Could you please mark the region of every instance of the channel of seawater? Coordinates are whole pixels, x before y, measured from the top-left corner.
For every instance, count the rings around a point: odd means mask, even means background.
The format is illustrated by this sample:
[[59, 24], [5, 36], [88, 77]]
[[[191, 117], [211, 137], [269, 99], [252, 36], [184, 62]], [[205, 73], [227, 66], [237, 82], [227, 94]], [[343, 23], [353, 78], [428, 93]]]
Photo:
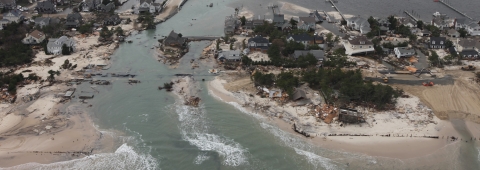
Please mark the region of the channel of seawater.
[[[200, 97], [203, 103], [197, 108], [185, 106], [174, 95], [164, 91], [159, 91], [157, 87], [171, 80], [173, 74], [180, 73], [193, 74], [195, 79], [212, 80], [212, 76], [208, 75], [206, 67], [191, 70], [189, 60], [198, 58], [203, 49], [210, 42], [198, 42], [190, 43], [190, 52], [185, 55], [178, 69], [172, 69], [157, 60], [153, 46], [158, 44], [154, 37], [166, 36], [172, 30], [187, 35], [197, 36], [202, 35], [223, 35], [223, 17], [234, 12], [232, 8], [241, 4], [254, 11], [266, 10], [265, 4], [274, 1], [229, 1], [211, 0], [217, 8], [207, 8], [205, 1], [189, 0], [180, 13], [158, 26], [156, 30], [146, 31], [127, 37], [134, 42], [130, 44], [122, 44], [112, 56], [112, 66], [107, 72], [128, 72], [137, 74], [136, 78], [142, 83], [129, 85], [126, 78], [107, 78], [114, 82], [109, 86], [93, 86], [98, 92], [93, 99], [87, 101], [94, 106], [89, 110], [98, 127], [110, 135], [120, 135], [108, 131], [123, 131], [121, 145], [114, 153], [95, 154], [86, 158], [44, 165], [34, 165], [38, 169], [198, 169], [478, 169], [479, 158], [476, 144], [455, 143], [427, 156], [405, 160], [366, 156], [361, 154], [325, 149], [308, 143], [304, 138], [283, 131], [268, 123], [255, 114], [242, 111], [239, 106], [222, 102], [209, 93], [205, 82], [200, 82]], [[94, 91], [87, 82], [77, 87], [82, 91]], [[291, 1], [295, 3], [316, 5], [318, 2], [311, 1]], [[457, 127], [467, 139], [469, 134], [463, 130], [461, 121]], [[319, 7], [330, 7], [320, 0]], [[253, 3], [262, 3], [261, 7]]]

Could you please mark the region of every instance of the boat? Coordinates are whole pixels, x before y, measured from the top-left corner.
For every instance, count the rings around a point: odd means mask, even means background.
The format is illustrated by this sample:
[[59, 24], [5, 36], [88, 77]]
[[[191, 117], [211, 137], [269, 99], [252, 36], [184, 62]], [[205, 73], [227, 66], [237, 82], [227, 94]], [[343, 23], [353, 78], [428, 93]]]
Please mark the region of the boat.
[[433, 16], [436, 17], [441, 16], [440, 12], [436, 11], [438, 12], [433, 13]]

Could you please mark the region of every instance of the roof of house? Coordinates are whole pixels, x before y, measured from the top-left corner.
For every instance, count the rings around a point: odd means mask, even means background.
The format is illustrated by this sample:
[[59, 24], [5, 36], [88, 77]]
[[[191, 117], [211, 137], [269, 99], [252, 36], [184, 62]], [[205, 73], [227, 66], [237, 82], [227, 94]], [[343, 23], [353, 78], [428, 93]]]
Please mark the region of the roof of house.
[[110, 12], [110, 11], [115, 9], [115, 4], [112, 2], [111, 2], [106, 5], [103, 4], [103, 3], [99, 5], [99, 6], [98, 8], [104, 11], [109, 12]]
[[37, 2], [37, 8], [46, 9], [55, 9], [55, 8], [54, 4], [50, 1], [44, 1], [40, 2]]
[[0, 0], [1, 3], [5, 4], [9, 4], [10, 2], [10, 4], [15, 3], [15, 0]]
[[44, 37], [45, 35], [45, 34], [37, 30], [33, 30], [35, 31], [32, 31], [29, 35], [33, 37], [38, 39]]
[[314, 35], [313, 37], [315, 41], [320, 40], [324, 40], [324, 37], [319, 35]]
[[144, 3], [145, 2], [150, 4], [153, 3], [153, 0], [140, 0], [140, 4]]
[[353, 45], [372, 45], [374, 44], [370, 41], [364, 36], [356, 36], [358, 37], [350, 38], [348, 39], [349, 43]]
[[307, 23], [315, 23], [316, 22], [314, 17], [299, 17], [299, 20], [304, 22]]
[[313, 12], [314, 16], [321, 21], [325, 20], [324, 19], [322, 15], [317, 11], [319, 10], [315, 10], [315, 12]]
[[224, 58], [228, 60], [237, 60], [241, 59], [241, 55], [242, 51], [240, 50], [232, 50], [230, 51], [222, 51], [219, 56], [219, 58]]
[[309, 54], [309, 53], [313, 55], [317, 60], [325, 60], [325, 52], [322, 50], [295, 50], [293, 54], [292, 55], [295, 59], [299, 58], [301, 56], [305, 56]]
[[431, 32], [425, 29], [421, 32], [424, 34], [431, 34]]
[[478, 55], [478, 52], [474, 50], [464, 50], [461, 52], [460, 53], [461, 56], [468, 55], [470, 55], [475, 56], [473, 55]]
[[455, 29], [452, 29], [448, 30], [448, 33], [449, 35], [458, 34], [458, 30], [457, 32]]
[[47, 25], [50, 20], [50, 18], [46, 17], [38, 17], [36, 18], [35, 18], [34, 22], [36, 23], [41, 22], [42, 22], [42, 21], [47, 23]]
[[414, 54], [415, 52], [415, 50], [410, 48], [402, 47], [395, 47], [395, 49], [397, 49], [401, 54], [412, 53]]
[[21, 11], [17, 9], [12, 9], [14, 10], [11, 10], [8, 12], [4, 14], [4, 16], [9, 13], [13, 14], [15, 17], [19, 17], [22, 16], [22, 12]]
[[47, 44], [47, 47], [62, 47], [64, 43], [65, 44], [69, 44], [74, 43], [74, 40], [69, 38], [65, 36], [61, 36], [60, 38], [50, 38]]
[[252, 38], [248, 39], [248, 43], [252, 42], [252, 41], [256, 43], [269, 43], [268, 39], [265, 38], [261, 36], [256, 35], [258, 36], [256, 36]]
[[475, 46], [477, 42], [475, 40], [471, 39], [462, 39], [458, 44], [464, 48], [475, 47]]
[[272, 22], [273, 20], [274, 23], [278, 23], [281, 22], [281, 23], [285, 22], [284, 18], [284, 14], [274, 14]]
[[302, 33], [304, 34], [292, 35], [288, 36], [289, 39], [290, 37], [295, 41], [313, 41], [314, 39], [314, 37], [306, 33]]
[[164, 42], [166, 43], [164, 44], [170, 44], [174, 43], [183, 44], [186, 40], [186, 38], [178, 36], [180, 35], [176, 33], [172, 30], [169, 35], [165, 38]]
[[69, 19], [73, 20], [77, 20], [75, 19], [81, 20], [82, 18], [81, 14], [77, 12], [73, 13], [71, 13], [67, 15], [67, 20], [71, 20]]
[[464, 18], [457, 18], [456, 21], [457, 24], [465, 25], [469, 23], [467, 22], [466, 18], [462, 17]]
[[416, 25], [417, 23], [413, 20], [409, 18], [404, 18], [400, 20], [403, 25], [412, 24], [412, 25]]
[[292, 27], [293, 26], [289, 23], [291, 22], [286, 22], [281, 26], [282, 28], [283, 29], [284, 29], [288, 27]]
[[441, 41], [446, 42], [446, 38], [444, 37], [431, 37], [430, 39], [430, 43], [435, 42], [433, 41], [438, 42], [443, 42]]
[[467, 25], [470, 27], [477, 27], [480, 25], [476, 22], [473, 22]]
[[307, 98], [305, 92], [303, 90], [299, 89], [298, 89], [294, 92], [293, 97], [292, 99], [294, 100], [305, 99]]
[[454, 46], [452, 46], [448, 49], [450, 53], [451, 54], [457, 54], [457, 51]]

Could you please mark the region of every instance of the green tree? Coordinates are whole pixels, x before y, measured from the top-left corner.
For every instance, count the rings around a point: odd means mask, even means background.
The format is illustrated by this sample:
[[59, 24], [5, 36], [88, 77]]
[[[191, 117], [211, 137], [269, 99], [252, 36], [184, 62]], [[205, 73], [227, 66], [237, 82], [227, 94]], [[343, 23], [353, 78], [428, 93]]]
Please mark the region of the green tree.
[[465, 29], [466, 28], [460, 28], [458, 31], [460, 35], [460, 37], [465, 38], [466, 38], [468, 33]]
[[299, 82], [299, 81], [298, 77], [294, 76], [293, 72], [283, 72], [277, 75], [277, 79], [275, 82], [277, 86], [288, 93], [290, 97], [293, 97], [294, 89], [294, 88], [298, 86]]
[[419, 20], [417, 22], [417, 28], [424, 30], [423, 29], [424, 25], [423, 21]]
[[438, 55], [435, 51], [431, 51], [431, 54], [428, 58], [428, 59], [432, 65], [437, 66], [441, 65], [440, 64], [440, 59]]
[[389, 29], [392, 30], [396, 30], [398, 24], [398, 20], [392, 15], [388, 17], [388, 20], [390, 24]]
[[297, 22], [294, 18], [293, 20], [293, 17], [292, 17], [289, 22], [291, 22], [289, 23], [293, 26], [292, 27], [296, 28], [298, 21]]
[[115, 32], [117, 36], [123, 36], [124, 34], [124, 30], [119, 26], [120, 27], [116, 27]]
[[327, 33], [326, 36], [326, 42], [331, 43], [333, 39], [331, 38], [333, 38], [333, 34], [331, 33]]
[[243, 26], [244, 26], [246, 22], [246, 18], [247, 17], [243, 16], [240, 18], [242, 25]]
[[273, 85], [275, 77], [275, 75], [271, 73], [269, 74], [263, 74], [260, 72], [255, 72], [255, 74], [253, 76], [255, 84], [261, 86], [271, 87]]
[[445, 47], [448, 48], [452, 47], [453, 46], [453, 42], [451, 40], [447, 40], [445, 43]]

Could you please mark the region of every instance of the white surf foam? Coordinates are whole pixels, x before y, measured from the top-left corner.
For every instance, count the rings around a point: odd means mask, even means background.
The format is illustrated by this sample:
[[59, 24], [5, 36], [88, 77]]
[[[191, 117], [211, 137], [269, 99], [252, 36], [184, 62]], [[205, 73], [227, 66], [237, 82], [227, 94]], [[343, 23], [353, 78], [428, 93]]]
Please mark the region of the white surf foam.
[[110, 169], [141, 169], [150, 170], [159, 169], [157, 160], [150, 155], [140, 154], [134, 151], [132, 147], [128, 146], [127, 144], [123, 144], [113, 153], [108, 153], [96, 154], [92, 155], [79, 159], [54, 163], [47, 164], [31, 163], [24, 164], [12, 167], [6, 169], [28, 169], [49, 170], [78, 169], [87, 170]]
[[205, 161], [211, 158], [209, 157], [211, 156], [207, 156], [206, 153], [202, 153], [198, 155], [197, 156], [194, 161], [194, 163], [199, 165], [200, 164], [201, 164]]
[[216, 95], [210, 90], [207, 92], [209, 92], [208, 94], [213, 97], [221, 101], [231, 105], [235, 107], [235, 108], [243, 113], [248, 114], [246, 115], [250, 115], [258, 119], [265, 119], [265, 117], [259, 114], [256, 114], [249, 111], [240, 105], [239, 103], [235, 102], [225, 102], [223, 99]]
[[192, 145], [203, 151], [212, 151], [216, 152], [224, 158], [222, 164], [230, 166], [237, 166], [245, 164], [249, 164], [246, 155], [247, 150], [238, 143], [231, 139], [213, 134], [209, 133], [209, 128], [208, 123], [205, 116], [205, 110], [203, 105], [198, 108], [183, 105], [176, 103], [176, 112], [179, 116], [180, 125], [180, 129], [182, 134], [182, 138], [187, 141]]
[[293, 137], [288, 133], [277, 128], [269, 124], [262, 122], [261, 127], [267, 130], [282, 141], [285, 145], [294, 149], [296, 153], [305, 157], [307, 161], [315, 167], [317, 170], [319, 165], [325, 169], [342, 169], [334, 164], [333, 165], [333, 160], [330, 159], [319, 155], [312, 152], [306, 150], [313, 150], [313, 147], [306, 143], [300, 139]]

